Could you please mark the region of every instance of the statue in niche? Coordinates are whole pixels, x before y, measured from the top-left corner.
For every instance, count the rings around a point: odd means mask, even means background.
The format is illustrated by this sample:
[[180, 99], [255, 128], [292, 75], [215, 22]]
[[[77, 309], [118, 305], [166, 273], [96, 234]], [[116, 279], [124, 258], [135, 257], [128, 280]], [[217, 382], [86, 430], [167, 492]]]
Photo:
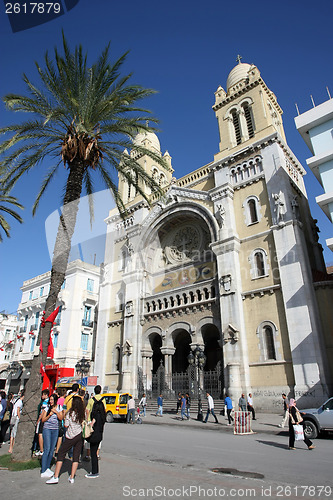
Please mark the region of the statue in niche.
[[225, 220], [225, 215], [226, 211], [223, 205], [218, 203], [217, 208], [216, 218], [220, 228], [222, 228], [224, 224]]
[[125, 246], [127, 250], [129, 257], [131, 257], [134, 253], [134, 248], [132, 243], [127, 239]]
[[284, 216], [286, 212], [284, 198], [283, 192], [282, 194], [281, 190], [279, 194], [277, 193], [272, 195], [274, 200], [276, 217], [276, 224], [277, 224], [284, 221]]

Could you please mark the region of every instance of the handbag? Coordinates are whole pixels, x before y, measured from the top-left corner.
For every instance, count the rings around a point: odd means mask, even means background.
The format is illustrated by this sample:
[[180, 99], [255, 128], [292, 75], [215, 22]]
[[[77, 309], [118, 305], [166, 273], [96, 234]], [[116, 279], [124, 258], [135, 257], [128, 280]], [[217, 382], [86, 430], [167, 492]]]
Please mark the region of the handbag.
[[82, 434], [83, 438], [87, 440], [91, 435], [93, 432], [93, 430], [92, 425], [85, 420], [82, 423]]
[[300, 441], [304, 440], [304, 430], [302, 425], [296, 424], [297, 425], [293, 425], [295, 437], [295, 441]]

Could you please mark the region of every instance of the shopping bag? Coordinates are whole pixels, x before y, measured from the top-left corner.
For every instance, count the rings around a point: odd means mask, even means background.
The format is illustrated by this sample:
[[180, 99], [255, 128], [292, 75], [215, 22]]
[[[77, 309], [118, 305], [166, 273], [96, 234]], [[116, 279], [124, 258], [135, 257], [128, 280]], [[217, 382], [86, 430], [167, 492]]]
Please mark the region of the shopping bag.
[[297, 425], [292, 426], [294, 427], [295, 440], [298, 441], [304, 440], [304, 430], [302, 425], [297, 424]]
[[91, 435], [93, 431], [92, 425], [87, 422], [85, 419], [82, 423], [82, 434], [83, 438], [87, 440]]

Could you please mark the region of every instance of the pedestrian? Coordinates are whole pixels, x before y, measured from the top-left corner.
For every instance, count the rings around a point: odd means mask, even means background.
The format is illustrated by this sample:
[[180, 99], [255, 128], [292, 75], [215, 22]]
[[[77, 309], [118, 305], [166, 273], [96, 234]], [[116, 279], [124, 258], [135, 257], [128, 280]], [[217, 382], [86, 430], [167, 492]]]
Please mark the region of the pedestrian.
[[35, 456], [42, 456], [43, 454], [43, 425], [42, 419], [43, 411], [48, 407], [49, 399], [49, 389], [44, 389], [41, 394], [41, 398], [37, 411], [38, 416], [36, 426], [36, 432], [38, 441], [39, 451], [35, 451]]
[[[89, 423], [91, 420], [91, 412], [94, 405], [95, 400], [100, 402], [101, 398], [102, 398], [101, 391], [101, 387], [102, 386], [98, 385], [94, 387], [94, 393], [91, 393], [91, 397], [88, 402], [85, 410], [86, 414], [86, 419]], [[85, 457], [84, 458], [85, 462], [90, 460], [90, 442], [86, 442], [85, 445], [86, 445], [87, 453]], [[100, 441], [97, 451], [97, 457], [99, 460], [99, 454], [101, 447], [101, 443]], [[105, 412], [106, 410], [106, 406], [105, 399], [102, 399], [104, 406]]]
[[186, 415], [189, 420], [190, 418], [190, 412], [191, 402], [191, 398], [189, 394], [190, 393], [186, 393]]
[[[9, 393], [7, 398], [5, 398], [6, 400], [6, 405], [2, 420], [1, 419], [0, 432], [0, 448], [5, 440], [6, 434], [9, 427], [13, 408], [13, 393]], [[2, 405], [4, 405], [3, 400], [2, 401]]]
[[135, 401], [132, 396], [129, 396], [128, 402], [127, 405], [127, 424], [131, 422], [133, 425], [135, 422]]
[[[289, 406], [289, 450], [293, 450], [297, 449], [294, 447], [295, 441], [295, 433], [294, 426], [300, 423], [303, 427], [303, 420], [299, 411], [296, 406], [296, 402], [294, 399], [290, 399]], [[310, 450], [314, 449], [315, 447], [309, 439], [304, 435], [304, 441], [307, 446]]]
[[146, 398], [146, 394], [144, 393], [140, 401], [139, 406], [141, 409], [140, 415], [141, 414], [143, 413], [144, 418], [146, 415], [146, 404], [147, 406]]
[[63, 418], [63, 411], [62, 407], [57, 405], [58, 397], [55, 393], [50, 396], [48, 406], [44, 409], [42, 414], [43, 430], [43, 439], [44, 451], [42, 456], [41, 475], [42, 478], [49, 478], [53, 476], [53, 472], [51, 470], [51, 463], [58, 438], [59, 430], [59, 423]]
[[283, 405], [283, 409], [284, 415], [281, 424], [279, 424], [279, 427], [284, 428], [284, 427], [287, 423], [289, 420], [289, 410], [288, 412], [289, 406], [289, 402], [287, 397], [285, 393], [282, 393]]
[[180, 392], [178, 392], [177, 401], [176, 413], [177, 415], [180, 408], [181, 408], [181, 404], [182, 396]]
[[70, 393], [66, 396], [65, 401], [63, 405], [63, 410], [65, 411], [65, 415], [68, 412], [71, 407], [73, 397], [75, 396], [79, 396], [79, 385], [78, 383], [74, 383], [72, 386]]
[[7, 402], [6, 395], [5, 391], [0, 391], [0, 448], [1, 448], [3, 440], [1, 430], [3, 418], [5, 414], [7, 407]]
[[[93, 479], [99, 477], [98, 456], [98, 449], [103, 438], [103, 432], [106, 419], [105, 403], [101, 398], [97, 399], [97, 397], [101, 392], [101, 386], [97, 385], [94, 390], [96, 396], [93, 397], [93, 405], [90, 413], [91, 423], [93, 428], [93, 432], [89, 439], [90, 446], [91, 464], [92, 468], [91, 472], [86, 474], [85, 477], [89, 479], [91, 478]], [[89, 405], [89, 401], [87, 407], [87, 409]]]
[[181, 395], [181, 420], [185, 420], [184, 419], [186, 416], [186, 399], [184, 395]]
[[160, 394], [157, 400], [158, 409], [155, 415], [156, 416], [160, 415], [162, 418], [163, 414], [163, 398], [162, 394]]
[[10, 426], [11, 431], [10, 436], [10, 444], [9, 448], [8, 453], [12, 453], [17, 431], [23, 405], [24, 393], [24, 388], [20, 393], [20, 395], [16, 400], [13, 405], [12, 416], [11, 415]]
[[58, 453], [58, 457], [53, 477], [46, 481], [47, 484], [57, 484], [59, 481], [59, 476], [63, 462], [67, 452], [73, 448], [73, 458], [70, 477], [69, 475], [68, 481], [73, 484], [75, 479], [75, 475], [77, 470], [83, 441], [82, 434], [82, 425], [85, 415], [85, 411], [84, 404], [81, 397], [75, 396], [74, 395], [70, 409], [67, 413], [65, 419], [66, 437], [61, 445]]
[[227, 393], [224, 402], [227, 409], [228, 424], [226, 425], [230, 426], [234, 420], [231, 414], [233, 407], [232, 401], [228, 394]]
[[210, 413], [212, 414], [215, 419], [215, 423], [219, 423], [217, 418], [214, 412], [214, 401], [212, 397], [209, 393], [210, 392], [206, 392], [207, 400], [207, 412], [205, 420], [204, 419], [203, 423], [207, 423], [208, 417]]
[[239, 410], [242, 411], [246, 411], [246, 406], [247, 406], [245, 398], [245, 395], [246, 394], [242, 393], [240, 398], [239, 399], [238, 406], [239, 404]]
[[251, 412], [252, 414], [252, 420], [256, 420], [255, 415], [255, 410], [253, 406], [253, 402], [252, 393], [249, 393], [247, 400], [247, 410]]

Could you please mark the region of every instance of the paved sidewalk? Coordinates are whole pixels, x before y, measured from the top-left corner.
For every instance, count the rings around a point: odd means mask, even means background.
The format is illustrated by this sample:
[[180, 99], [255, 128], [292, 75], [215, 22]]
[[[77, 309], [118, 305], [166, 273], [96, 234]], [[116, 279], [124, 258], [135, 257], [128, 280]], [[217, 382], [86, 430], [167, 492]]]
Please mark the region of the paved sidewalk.
[[[226, 416], [216, 414], [219, 422], [220, 423], [216, 424], [212, 415], [210, 415], [206, 424], [197, 420], [197, 413], [192, 411], [190, 420], [181, 420], [180, 414], [172, 413], [164, 413], [162, 417], [158, 416], [151, 412], [147, 412], [146, 417], [141, 416], [142, 418], [143, 424], [148, 423], [154, 425], [175, 425], [195, 428], [200, 427], [200, 428], [205, 427], [211, 430], [215, 430], [221, 432], [234, 432], [234, 425], [228, 426], [228, 420]], [[256, 420], [251, 422], [251, 428], [253, 432], [261, 433], [276, 434], [283, 432], [288, 433], [288, 425], [283, 429], [279, 427], [283, 417], [282, 414], [270, 413], [256, 413]], [[206, 411], [205, 410], [203, 414], [204, 419], [206, 415]]]
[[[70, 486], [67, 479], [71, 463], [67, 460], [64, 464], [64, 468], [58, 485], [48, 486], [40, 477], [40, 470], [38, 469], [15, 472], [0, 469], [1, 498], [9, 498], [13, 500], [42, 500], [46, 498], [50, 500], [58, 500], [63, 496], [75, 499], [96, 498], [103, 500], [108, 500], [113, 495], [113, 500], [122, 500], [123, 496], [114, 496], [114, 492], [119, 490], [122, 481], [131, 479], [132, 487], [140, 483], [149, 484], [148, 478], [165, 475], [165, 465], [151, 462], [146, 463], [134, 458], [134, 462], [141, 471], [139, 476], [130, 476], [128, 457], [108, 452], [102, 447], [101, 475], [98, 480], [86, 480], [83, 475], [92, 468], [89, 462], [80, 463], [75, 484]], [[143, 427], [151, 425], [164, 427], [171, 426], [197, 428], [209, 433], [214, 432], [220, 432], [233, 433], [233, 426], [227, 426], [227, 420], [223, 415], [218, 415], [219, 423], [215, 424], [211, 414], [206, 424], [196, 420], [196, 414], [192, 414], [194, 418], [187, 421], [181, 421], [180, 416], [170, 413], [165, 414], [161, 417], [155, 417], [154, 413], [149, 413], [143, 420]], [[252, 428], [254, 432], [275, 435], [287, 435], [288, 430], [279, 428], [278, 424], [282, 421], [282, 415], [262, 413], [258, 413], [257, 418], [253, 423]], [[109, 436], [122, 426], [129, 424], [118, 423], [106, 424]], [[1, 455], [8, 452], [8, 445], [4, 444], [0, 450]], [[193, 477], [190, 484], [195, 483], [197, 473], [193, 471]], [[220, 477], [215, 481], [221, 481]], [[187, 475], [192, 473], [187, 471]]]

